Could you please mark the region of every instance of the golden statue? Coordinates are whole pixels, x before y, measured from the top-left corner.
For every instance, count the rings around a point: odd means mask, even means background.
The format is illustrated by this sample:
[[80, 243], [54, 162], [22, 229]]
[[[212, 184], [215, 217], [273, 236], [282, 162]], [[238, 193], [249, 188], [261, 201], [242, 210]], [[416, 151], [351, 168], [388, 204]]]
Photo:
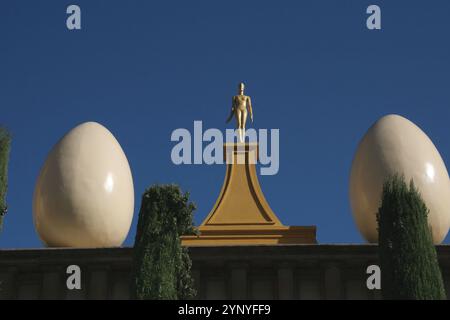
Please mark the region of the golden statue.
[[234, 115], [236, 119], [240, 142], [245, 142], [245, 126], [247, 118], [247, 111], [250, 115], [251, 120], [253, 123], [253, 116], [251, 102], [251, 97], [244, 95], [244, 87], [245, 89], [244, 83], [240, 83], [238, 87], [238, 95], [232, 97], [232, 105], [231, 112], [226, 122], [228, 123]]

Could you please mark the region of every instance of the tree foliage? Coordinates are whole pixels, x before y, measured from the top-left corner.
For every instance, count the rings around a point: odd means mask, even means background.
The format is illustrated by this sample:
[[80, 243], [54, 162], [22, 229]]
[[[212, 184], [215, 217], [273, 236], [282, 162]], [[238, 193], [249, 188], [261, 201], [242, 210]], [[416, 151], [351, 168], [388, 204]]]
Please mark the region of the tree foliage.
[[181, 246], [180, 236], [195, 233], [192, 221], [195, 205], [189, 199], [189, 193], [182, 193], [177, 185], [154, 185], [143, 193], [134, 248], [132, 286], [131, 291], [134, 299], [187, 299], [192, 297], [196, 294], [193, 288], [193, 280], [190, 273], [191, 262], [187, 249]]
[[8, 167], [9, 155], [10, 149], [11, 137], [8, 131], [4, 128], [0, 128], [0, 228], [2, 227], [3, 219], [7, 211], [6, 196], [8, 184]]
[[409, 189], [402, 176], [395, 175], [387, 179], [383, 187], [382, 198], [382, 204], [378, 211], [379, 251], [382, 287], [382, 294], [384, 299], [415, 299], [419, 300], [430, 299], [445, 299], [446, 297], [441, 273], [438, 262], [436, 250], [432, 238], [432, 234], [427, 220], [428, 210], [412, 180], [411, 179]]

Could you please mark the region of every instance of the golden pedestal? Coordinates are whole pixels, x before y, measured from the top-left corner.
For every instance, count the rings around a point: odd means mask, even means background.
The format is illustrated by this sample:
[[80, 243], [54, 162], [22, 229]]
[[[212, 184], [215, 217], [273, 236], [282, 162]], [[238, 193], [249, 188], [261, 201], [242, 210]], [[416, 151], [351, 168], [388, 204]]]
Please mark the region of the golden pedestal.
[[225, 143], [224, 148], [224, 156], [227, 166], [224, 184], [215, 205], [209, 214], [198, 228], [200, 234], [196, 236], [182, 236], [182, 245], [189, 246], [251, 245], [272, 244], [316, 244], [316, 226], [283, 226], [268, 204], [261, 190], [256, 171], [255, 165], [258, 154], [258, 143]]

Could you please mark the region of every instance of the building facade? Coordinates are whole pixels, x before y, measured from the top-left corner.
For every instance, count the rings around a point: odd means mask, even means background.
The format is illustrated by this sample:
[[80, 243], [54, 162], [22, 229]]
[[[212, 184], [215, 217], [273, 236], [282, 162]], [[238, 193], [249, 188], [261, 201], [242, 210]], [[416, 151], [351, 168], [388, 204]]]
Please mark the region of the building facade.
[[[257, 245], [253, 246], [193, 247], [189, 249], [193, 264], [193, 273], [198, 293], [196, 299], [377, 299], [381, 298], [380, 291], [367, 289], [366, 282], [369, 275], [366, 272], [367, 267], [377, 263], [377, 245], [337, 245]], [[103, 249], [48, 249], [0, 250], [0, 299], [129, 299], [130, 295], [129, 288], [133, 248], [105, 248]], [[450, 245], [438, 245], [437, 250], [447, 292], [450, 292]], [[81, 270], [81, 290], [68, 290], [66, 283], [69, 276], [66, 271], [69, 265], [78, 265]]]

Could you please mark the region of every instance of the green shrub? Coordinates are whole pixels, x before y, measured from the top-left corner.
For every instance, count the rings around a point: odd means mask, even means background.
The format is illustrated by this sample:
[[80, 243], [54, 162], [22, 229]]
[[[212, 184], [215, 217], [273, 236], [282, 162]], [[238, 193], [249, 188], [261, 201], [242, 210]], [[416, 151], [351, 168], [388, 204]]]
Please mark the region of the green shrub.
[[0, 127], [0, 230], [3, 223], [3, 218], [7, 211], [6, 196], [8, 184], [8, 166], [10, 147], [11, 139], [10, 135], [6, 129]]
[[131, 290], [133, 299], [187, 299], [192, 297], [196, 294], [193, 288], [193, 280], [190, 273], [191, 262], [187, 249], [181, 246], [180, 236], [194, 233], [192, 219], [195, 206], [189, 199], [189, 193], [182, 193], [177, 185], [155, 185], [146, 190], [142, 198], [133, 256], [133, 270]]
[[382, 204], [377, 214], [379, 233], [379, 255], [380, 261], [382, 294], [384, 299], [412, 299], [416, 300], [433, 299], [445, 299], [446, 297], [441, 273], [438, 262], [436, 250], [433, 243], [431, 231], [427, 222], [428, 210], [412, 180], [411, 179], [409, 189], [402, 176], [394, 175], [385, 182], [382, 194]]

